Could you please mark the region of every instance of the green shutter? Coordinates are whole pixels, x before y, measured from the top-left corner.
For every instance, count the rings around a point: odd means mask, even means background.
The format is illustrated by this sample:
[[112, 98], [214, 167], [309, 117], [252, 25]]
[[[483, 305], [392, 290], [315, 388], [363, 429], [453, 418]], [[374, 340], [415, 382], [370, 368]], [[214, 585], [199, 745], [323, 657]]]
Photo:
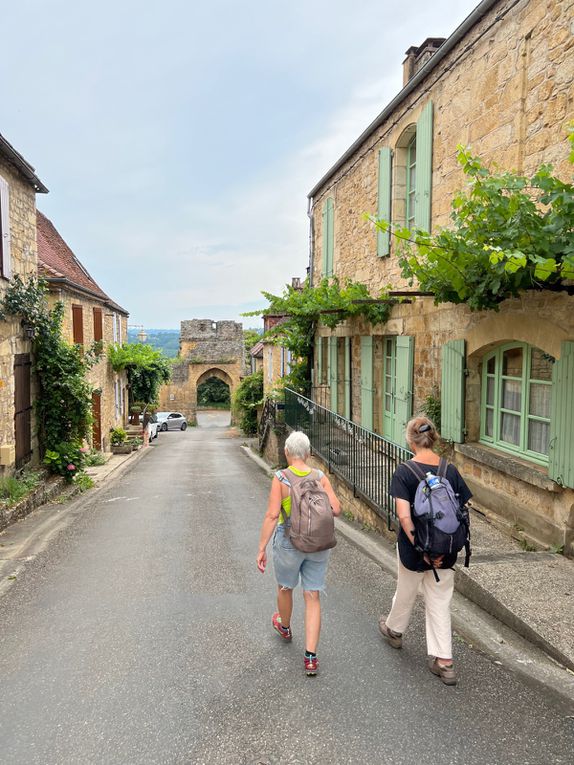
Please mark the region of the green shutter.
[[[390, 147], [383, 147], [379, 153], [378, 205], [378, 218], [390, 222], [391, 212], [391, 158], [392, 156]], [[389, 255], [390, 251], [390, 233], [377, 230], [377, 255], [381, 257]]]
[[328, 198], [325, 202], [323, 207], [322, 224], [322, 242], [323, 246], [322, 271], [323, 276], [329, 277], [333, 275], [334, 231], [334, 202], [332, 198]]
[[393, 441], [401, 445], [405, 443], [405, 433], [406, 425], [412, 414], [413, 361], [414, 341], [413, 337], [407, 336], [398, 336], [396, 340], [396, 380], [394, 434]]
[[372, 430], [373, 422], [373, 337], [364, 335], [361, 339], [361, 425], [367, 429]]
[[351, 337], [345, 337], [345, 347], [344, 390], [344, 415], [347, 419], [351, 419]]
[[416, 132], [416, 179], [415, 202], [415, 227], [430, 232], [431, 224], [432, 163], [433, 133], [433, 104], [429, 101], [423, 110], [417, 123]]
[[561, 343], [561, 358], [554, 363], [552, 386], [551, 422], [549, 460], [549, 476], [562, 486], [574, 488], [574, 341], [566, 341]]
[[320, 335], [316, 340], [316, 346], [317, 370], [317, 379], [315, 384], [319, 387], [322, 383], [322, 338]]
[[441, 417], [441, 434], [444, 439], [461, 444], [464, 440], [464, 401], [465, 345], [465, 340], [453, 340], [446, 343], [442, 349]]
[[329, 379], [331, 403], [331, 410], [337, 413], [338, 403], [338, 384], [338, 369], [337, 346], [337, 337], [329, 337]]

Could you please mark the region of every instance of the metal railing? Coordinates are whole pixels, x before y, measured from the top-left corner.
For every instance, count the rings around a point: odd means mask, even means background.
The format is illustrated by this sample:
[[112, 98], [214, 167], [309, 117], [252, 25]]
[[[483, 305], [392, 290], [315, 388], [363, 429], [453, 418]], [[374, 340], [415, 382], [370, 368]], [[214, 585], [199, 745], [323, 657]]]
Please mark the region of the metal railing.
[[304, 431], [309, 437], [313, 452], [327, 464], [330, 472], [334, 473], [353, 488], [354, 496], [362, 498], [372, 507], [379, 516], [386, 519], [389, 529], [396, 521], [395, 506], [389, 492], [392, 475], [399, 464], [411, 458], [413, 454], [408, 449], [390, 441], [381, 436], [358, 425], [304, 396], [285, 388], [285, 422], [290, 429]]

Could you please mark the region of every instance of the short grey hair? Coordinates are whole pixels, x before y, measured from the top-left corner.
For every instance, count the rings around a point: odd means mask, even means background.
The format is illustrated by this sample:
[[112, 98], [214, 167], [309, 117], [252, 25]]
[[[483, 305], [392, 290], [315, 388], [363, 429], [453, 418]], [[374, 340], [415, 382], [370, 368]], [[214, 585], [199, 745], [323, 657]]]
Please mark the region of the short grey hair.
[[301, 431], [293, 431], [286, 440], [285, 445], [285, 451], [292, 457], [305, 460], [310, 454], [311, 447], [309, 439], [306, 434]]

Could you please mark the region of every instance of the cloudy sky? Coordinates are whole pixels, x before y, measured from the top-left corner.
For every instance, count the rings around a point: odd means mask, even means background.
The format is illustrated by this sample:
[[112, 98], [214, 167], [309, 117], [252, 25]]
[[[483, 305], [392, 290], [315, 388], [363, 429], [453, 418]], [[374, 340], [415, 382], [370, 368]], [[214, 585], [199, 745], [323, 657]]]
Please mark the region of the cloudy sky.
[[[50, 218], [81, 261], [108, 294], [130, 311], [130, 321], [150, 327], [177, 328], [182, 318], [240, 319], [241, 312], [266, 305], [260, 290], [279, 292], [292, 277], [306, 273], [308, 247], [307, 192], [401, 88], [404, 50], [430, 36], [449, 36], [479, 0], [410, 0], [402, 18], [398, 4], [389, 0], [291, 0], [282, 4], [252, 0], [97, 0], [19, 0], [2, 11], [2, 31], [0, 131], [34, 166], [51, 193], [38, 197], [38, 207]], [[248, 319], [244, 326], [257, 326], [257, 319]]]

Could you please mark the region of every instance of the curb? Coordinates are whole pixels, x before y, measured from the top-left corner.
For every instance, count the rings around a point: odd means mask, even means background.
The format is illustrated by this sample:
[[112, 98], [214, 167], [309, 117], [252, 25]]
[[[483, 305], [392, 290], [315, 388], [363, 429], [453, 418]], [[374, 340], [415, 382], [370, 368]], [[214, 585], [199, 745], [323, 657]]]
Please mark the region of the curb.
[[[496, 664], [504, 666], [520, 675], [527, 682], [552, 693], [556, 700], [566, 705], [570, 711], [574, 710], [574, 673], [562, 659], [558, 658], [562, 654], [521, 620], [513, 615], [492, 596], [462, 573], [457, 571], [452, 609], [452, 621], [454, 630], [472, 646], [488, 655]], [[397, 575], [395, 544], [383, 536], [374, 537], [341, 518], [335, 518], [336, 532], [395, 579]], [[273, 472], [264, 460], [246, 446], [240, 446], [246, 455], [269, 477], [273, 477]]]

